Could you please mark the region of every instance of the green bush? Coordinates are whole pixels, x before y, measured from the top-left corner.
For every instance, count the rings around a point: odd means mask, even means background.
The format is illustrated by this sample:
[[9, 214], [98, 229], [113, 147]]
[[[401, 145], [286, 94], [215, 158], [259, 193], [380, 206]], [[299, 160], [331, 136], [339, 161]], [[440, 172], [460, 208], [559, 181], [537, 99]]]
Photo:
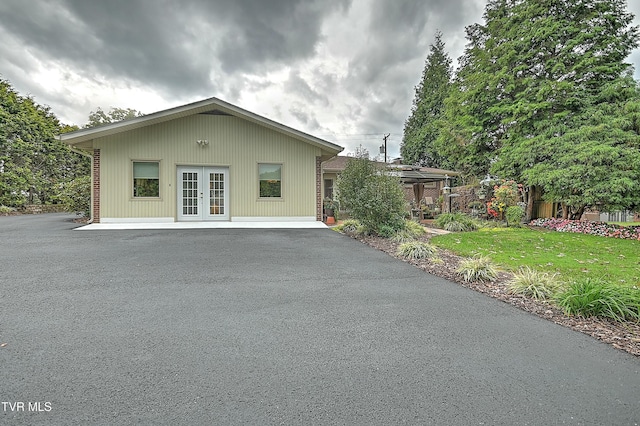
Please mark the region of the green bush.
[[434, 256], [437, 252], [436, 247], [428, 243], [415, 241], [411, 241], [402, 244], [398, 247], [397, 251], [397, 255], [407, 258], [412, 259], [421, 259], [430, 258]]
[[14, 208], [3, 205], [0, 205], [0, 214], [5, 215], [7, 215], [15, 210]]
[[516, 294], [520, 294], [540, 300], [545, 300], [551, 297], [561, 289], [563, 284], [557, 278], [557, 274], [552, 274], [539, 272], [527, 266], [518, 270], [514, 275], [512, 279], [507, 285], [510, 292]]
[[91, 176], [83, 176], [65, 184], [60, 194], [60, 200], [65, 204], [67, 211], [75, 213], [79, 215], [83, 215], [88, 218], [91, 214]]
[[471, 231], [476, 230], [478, 226], [477, 222], [470, 217], [462, 213], [444, 213], [440, 215], [435, 219], [434, 224], [438, 227], [450, 231], [454, 232], [465, 231]]
[[524, 209], [520, 206], [511, 206], [506, 209], [505, 218], [508, 226], [520, 226], [525, 213]]
[[388, 224], [381, 224], [375, 229], [374, 233], [383, 238], [390, 238], [394, 236], [400, 229], [398, 229], [398, 227]]
[[30, 184], [28, 177], [30, 173], [28, 169], [22, 167], [14, 171], [8, 171], [6, 170], [2, 173], [0, 173], [0, 204], [11, 207], [20, 207], [27, 203], [27, 193], [21, 188], [29, 188]]
[[343, 208], [348, 209], [350, 216], [360, 222], [367, 233], [375, 233], [384, 237], [390, 237], [400, 230], [404, 228], [404, 217], [406, 213], [406, 205], [403, 192], [397, 177], [391, 175], [383, 168], [379, 169], [368, 158], [362, 157], [350, 158], [344, 170], [340, 175], [337, 183], [339, 200]]
[[620, 286], [598, 279], [587, 278], [570, 284], [567, 289], [556, 296], [556, 302], [564, 311], [568, 315], [577, 315], [585, 317], [601, 317], [610, 318], [616, 321], [623, 321], [627, 320], [640, 321], [640, 289], [633, 287]]
[[475, 257], [462, 260], [459, 266], [456, 270], [456, 273], [462, 277], [465, 282], [484, 281], [491, 281], [498, 277], [498, 268], [492, 263], [490, 258], [482, 256], [475, 256]]

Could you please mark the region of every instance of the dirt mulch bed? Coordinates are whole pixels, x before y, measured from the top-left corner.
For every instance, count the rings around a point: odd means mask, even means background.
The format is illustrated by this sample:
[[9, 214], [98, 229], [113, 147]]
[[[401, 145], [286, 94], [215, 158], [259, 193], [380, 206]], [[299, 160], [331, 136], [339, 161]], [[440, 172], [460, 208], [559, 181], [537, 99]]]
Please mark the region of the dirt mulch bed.
[[[408, 260], [396, 255], [396, 251], [399, 244], [384, 238], [369, 236], [353, 237], [370, 246], [415, 266], [424, 271], [457, 283], [463, 286], [501, 300], [521, 309], [558, 324], [589, 335], [618, 349], [640, 357], [640, 323], [625, 322], [621, 323], [604, 318], [586, 318], [566, 315], [558, 308], [544, 301], [539, 301], [522, 295], [510, 294], [507, 289], [507, 282], [512, 278], [510, 273], [502, 272], [495, 281], [466, 283], [455, 271], [463, 258], [445, 250], [438, 249], [438, 256], [444, 261], [440, 263], [433, 263], [428, 260]], [[419, 240], [427, 242], [433, 234], [428, 233]]]

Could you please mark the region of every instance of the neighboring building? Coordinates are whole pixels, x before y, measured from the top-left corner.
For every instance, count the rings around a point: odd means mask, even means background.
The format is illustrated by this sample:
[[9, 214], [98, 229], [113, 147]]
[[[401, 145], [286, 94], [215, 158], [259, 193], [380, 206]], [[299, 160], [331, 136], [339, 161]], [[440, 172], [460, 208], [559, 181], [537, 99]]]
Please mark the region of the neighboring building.
[[322, 177], [323, 183], [322, 190], [323, 198], [327, 198], [334, 199], [337, 194], [337, 179], [339, 175], [345, 168], [350, 157], [344, 156], [337, 156], [322, 163]]
[[[409, 203], [412, 201], [417, 204], [424, 204], [435, 205], [436, 202], [446, 184], [447, 178], [452, 179], [460, 175], [460, 173], [454, 171], [423, 167], [409, 166], [400, 164], [401, 160], [397, 160], [393, 163], [387, 164], [391, 171], [399, 177], [405, 193], [405, 197]], [[350, 157], [346, 156], [336, 156], [322, 164], [323, 192], [323, 197], [328, 198], [334, 198], [337, 186], [337, 179], [339, 175], [345, 168]], [[375, 162], [381, 166], [385, 166], [385, 162]]]
[[198, 221], [274, 221], [322, 221], [322, 188], [321, 163], [333, 157], [344, 149], [340, 146], [293, 129], [215, 98], [205, 100], [121, 122], [59, 135], [60, 139], [75, 150], [92, 157], [92, 219], [94, 223]]

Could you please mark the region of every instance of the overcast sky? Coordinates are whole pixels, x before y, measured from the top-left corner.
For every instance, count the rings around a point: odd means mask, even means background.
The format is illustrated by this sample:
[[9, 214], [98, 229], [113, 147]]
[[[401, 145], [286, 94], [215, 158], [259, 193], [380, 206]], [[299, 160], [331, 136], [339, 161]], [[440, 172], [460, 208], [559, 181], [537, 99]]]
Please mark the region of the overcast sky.
[[[415, 86], [419, 81], [434, 33], [441, 29], [448, 53], [454, 60], [462, 54], [465, 43], [464, 27], [481, 21], [486, 0], [70, 0], [0, 0], [0, 78], [7, 80], [22, 95], [32, 95], [37, 103], [50, 106], [53, 112], [64, 124], [85, 125], [91, 111], [113, 107], [130, 108], [149, 113], [212, 97], [216, 97], [289, 126], [342, 145], [348, 154], [361, 144], [376, 156], [384, 134], [390, 133], [388, 142], [389, 158], [398, 156], [404, 123], [410, 112]], [[629, 60], [636, 68], [636, 79], [640, 79], [640, 51], [636, 50]], [[640, 0], [628, 0], [629, 10], [640, 16]]]

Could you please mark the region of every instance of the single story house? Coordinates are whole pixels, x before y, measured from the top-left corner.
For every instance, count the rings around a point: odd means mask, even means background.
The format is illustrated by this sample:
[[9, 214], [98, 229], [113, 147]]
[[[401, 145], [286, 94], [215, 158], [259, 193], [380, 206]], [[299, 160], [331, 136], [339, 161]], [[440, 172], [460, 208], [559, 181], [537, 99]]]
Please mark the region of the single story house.
[[321, 164], [344, 150], [341, 146], [291, 128], [218, 99], [211, 98], [204, 100], [124, 121], [59, 135], [60, 140], [70, 145], [72, 149], [92, 157], [92, 222], [98, 223], [164, 222], [189, 221], [322, 221], [322, 189]]

